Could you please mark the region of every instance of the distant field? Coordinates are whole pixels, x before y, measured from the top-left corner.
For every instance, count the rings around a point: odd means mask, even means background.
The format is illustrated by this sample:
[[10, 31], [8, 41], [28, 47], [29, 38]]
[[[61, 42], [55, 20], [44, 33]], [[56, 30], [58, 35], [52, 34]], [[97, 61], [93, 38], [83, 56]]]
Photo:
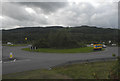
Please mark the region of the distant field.
[[41, 69], [29, 71], [22, 72], [9, 74], [3, 75], [3, 79], [95, 79], [93, 75], [95, 75], [99, 78], [97, 79], [108, 79], [108, 76], [111, 69], [114, 65], [116, 61], [110, 61], [106, 62], [97, 62], [91, 63], [75, 64], [62, 66], [50, 69]]
[[[23, 48], [23, 50], [28, 51], [36, 52], [40, 52], [53, 53], [84, 53], [95, 52], [92, 47], [86, 47], [82, 48], [78, 48], [66, 49], [58, 49], [46, 48], [42, 48], [34, 50], [32, 50], [29, 48]], [[103, 50], [104, 50], [104, 49], [103, 48]]]

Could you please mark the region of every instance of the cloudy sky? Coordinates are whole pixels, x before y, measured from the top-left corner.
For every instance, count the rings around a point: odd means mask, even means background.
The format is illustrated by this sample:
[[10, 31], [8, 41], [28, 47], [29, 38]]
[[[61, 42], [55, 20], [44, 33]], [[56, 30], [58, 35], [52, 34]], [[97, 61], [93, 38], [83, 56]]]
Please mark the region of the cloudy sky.
[[68, 26], [77, 26], [86, 25], [102, 27], [117, 28], [118, 26], [118, 3], [116, 2], [111, 1], [105, 2], [97, 2], [93, 1], [89, 2], [90, 0], [86, 2], [82, 1], [82, 2], [77, 1], [73, 2], [74, 1], [56, 2], [2, 2], [2, 4], [0, 7], [2, 8], [1, 11], [3, 13], [0, 13], [0, 21], [2, 21], [2, 23], [0, 25], [2, 25], [2, 29], [8, 29], [20, 27], [27, 26], [49, 26], [53, 25]]

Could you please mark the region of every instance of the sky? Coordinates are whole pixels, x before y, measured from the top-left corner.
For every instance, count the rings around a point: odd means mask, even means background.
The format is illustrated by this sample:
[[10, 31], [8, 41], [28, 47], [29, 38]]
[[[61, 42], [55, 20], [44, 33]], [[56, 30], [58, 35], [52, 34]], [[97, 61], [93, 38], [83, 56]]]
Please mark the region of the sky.
[[0, 7], [0, 23], [2, 20], [2, 24], [1, 22], [0, 25], [2, 28], [3, 29], [9, 29], [21, 27], [25, 27], [40, 26], [44, 26], [42, 27], [49, 26], [66, 26], [64, 27], [71, 26], [78, 26], [85, 25], [101, 27], [108, 28], [118, 28], [118, 2], [117, 0], [113, 2], [112, 0], [103, 0], [105, 1], [99, 0], [73, 0], [75, 1], [69, 0], [65, 0], [60, 2], [54, 1], [55, 2], [50, 2], [46, 1], [46, 2], [39, 1], [33, 2], [33, 0], [28, 2], [24, 0], [19, 2], [15, 1], [11, 2], [8, 0], [3, 1], [5, 2], [0, 3], [1, 4]]

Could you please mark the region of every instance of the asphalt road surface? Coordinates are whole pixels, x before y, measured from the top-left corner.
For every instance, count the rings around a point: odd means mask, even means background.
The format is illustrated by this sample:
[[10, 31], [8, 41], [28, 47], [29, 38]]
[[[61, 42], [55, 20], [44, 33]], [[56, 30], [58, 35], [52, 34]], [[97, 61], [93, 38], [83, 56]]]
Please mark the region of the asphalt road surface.
[[[5, 74], [19, 72], [25, 71], [38, 69], [42, 68], [46, 68], [48, 69], [53, 66], [61, 64], [69, 61], [82, 60], [94, 59], [105, 58], [109, 58], [113, 57], [112, 55], [113, 53], [117, 55], [118, 55], [118, 47], [108, 47], [104, 50], [106, 51], [95, 52], [87, 53], [83, 53], [63, 54], [50, 53], [46, 53], [30, 52], [21, 50], [22, 48], [26, 48], [24, 47], [13, 47], [3, 46], [3, 51], [2, 49], [3, 56], [2, 69], [2, 73]], [[14, 53], [13, 54], [16, 59], [17, 60], [11, 61], [5, 59], [9, 57], [10, 52]]]

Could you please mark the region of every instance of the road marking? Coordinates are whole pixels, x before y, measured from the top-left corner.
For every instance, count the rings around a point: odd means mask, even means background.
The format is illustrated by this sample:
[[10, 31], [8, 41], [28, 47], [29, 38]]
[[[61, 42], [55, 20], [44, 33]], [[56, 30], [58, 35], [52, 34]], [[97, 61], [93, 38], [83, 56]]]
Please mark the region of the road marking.
[[26, 61], [30, 61], [30, 59], [26, 59], [24, 60], [18, 60], [14, 61], [13, 59], [13, 61], [1, 62], [0, 63], [13, 63]]

